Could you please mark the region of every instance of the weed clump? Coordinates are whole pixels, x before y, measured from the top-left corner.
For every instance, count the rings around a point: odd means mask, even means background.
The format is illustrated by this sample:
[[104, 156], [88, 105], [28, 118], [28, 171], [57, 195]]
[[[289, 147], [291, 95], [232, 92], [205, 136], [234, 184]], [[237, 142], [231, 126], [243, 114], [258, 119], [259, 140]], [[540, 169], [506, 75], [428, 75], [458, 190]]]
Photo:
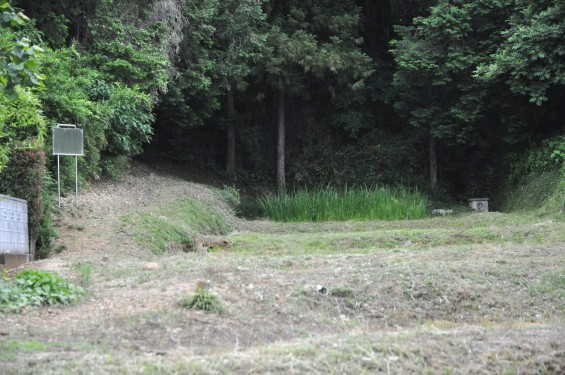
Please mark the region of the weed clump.
[[12, 280], [0, 281], [0, 311], [20, 311], [27, 306], [57, 305], [55, 304], [70, 305], [78, 301], [79, 298], [84, 295], [84, 291], [81, 287], [68, 282], [58, 275], [46, 271], [27, 269], [18, 273]]
[[226, 310], [224, 304], [218, 295], [206, 289], [206, 287], [199, 283], [194, 294], [190, 296], [185, 297], [181, 302], [181, 306], [185, 307], [185, 308], [201, 310], [211, 312], [222, 313]]
[[90, 285], [92, 281], [92, 273], [93, 269], [91, 264], [87, 263], [78, 263], [75, 267], [78, 272], [79, 276], [79, 285], [84, 288], [88, 288]]

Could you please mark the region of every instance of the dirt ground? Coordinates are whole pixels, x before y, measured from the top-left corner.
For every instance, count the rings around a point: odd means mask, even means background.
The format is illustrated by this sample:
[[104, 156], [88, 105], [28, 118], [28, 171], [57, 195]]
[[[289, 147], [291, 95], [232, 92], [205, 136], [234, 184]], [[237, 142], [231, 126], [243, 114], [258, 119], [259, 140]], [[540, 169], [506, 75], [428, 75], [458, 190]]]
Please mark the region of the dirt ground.
[[[404, 222], [366, 222], [287, 224], [237, 219], [209, 187], [137, 163], [121, 182], [97, 183], [81, 196], [65, 198], [59, 222], [57, 244], [66, 249], [51, 258], [32, 263], [28, 266], [53, 271], [85, 287], [88, 295], [75, 306], [26, 309], [23, 313], [0, 316], [0, 373], [13, 374], [213, 373], [338, 373], [460, 373], [565, 374], [565, 224], [561, 221], [498, 213], [478, 214]], [[213, 205], [225, 213], [233, 231], [222, 239], [231, 245], [213, 252], [171, 252], [157, 256], [130, 237], [131, 230], [122, 218], [126, 213], [157, 208], [188, 196]], [[182, 308], [179, 301], [194, 292], [197, 282], [204, 281], [226, 304], [226, 311], [220, 314]], [[147, 263], [157, 263], [158, 269], [144, 270]]]

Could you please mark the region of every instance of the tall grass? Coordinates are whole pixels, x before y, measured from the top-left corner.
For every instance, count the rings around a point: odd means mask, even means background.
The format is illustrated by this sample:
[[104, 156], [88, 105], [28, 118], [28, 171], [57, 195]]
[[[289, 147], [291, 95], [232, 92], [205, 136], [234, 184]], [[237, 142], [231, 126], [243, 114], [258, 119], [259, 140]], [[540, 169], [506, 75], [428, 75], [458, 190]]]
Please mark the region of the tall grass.
[[427, 215], [428, 198], [417, 190], [405, 188], [371, 187], [365, 187], [347, 188], [340, 190], [330, 187], [308, 190], [301, 189], [291, 192], [265, 196], [259, 199], [259, 203], [265, 216], [277, 221], [331, 221], [354, 220], [394, 220], [423, 218]]

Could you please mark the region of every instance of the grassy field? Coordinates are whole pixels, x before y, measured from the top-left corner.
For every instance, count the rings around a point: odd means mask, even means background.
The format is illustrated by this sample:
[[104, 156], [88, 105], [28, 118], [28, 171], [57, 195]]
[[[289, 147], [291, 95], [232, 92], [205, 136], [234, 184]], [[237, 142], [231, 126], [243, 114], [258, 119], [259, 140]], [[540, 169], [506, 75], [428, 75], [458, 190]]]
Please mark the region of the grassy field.
[[[233, 232], [199, 237], [194, 240], [209, 251], [188, 252], [168, 246], [152, 252], [152, 237], [134, 239], [134, 226], [150, 212], [157, 218], [177, 223], [188, 205], [150, 201], [157, 206], [133, 204], [110, 213], [97, 201], [73, 211], [71, 227], [65, 218], [58, 224], [69, 249], [51, 259], [35, 263], [34, 267], [55, 271], [86, 289], [87, 295], [77, 306], [26, 309], [22, 314], [4, 314], [0, 328], [0, 361], [2, 374], [223, 374], [227, 373], [276, 374], [472, 373], [479, 374], [562, 374], [565, 370], [565, 222], [557, 218], [549, 219], [523, 214], [486, 213], [403, 221], [284, 223], [227, 219]], [[217, 299], [216, 312], [188, 308], [202, 287]], [[146, 264], [158, 265], [148, 270]]]

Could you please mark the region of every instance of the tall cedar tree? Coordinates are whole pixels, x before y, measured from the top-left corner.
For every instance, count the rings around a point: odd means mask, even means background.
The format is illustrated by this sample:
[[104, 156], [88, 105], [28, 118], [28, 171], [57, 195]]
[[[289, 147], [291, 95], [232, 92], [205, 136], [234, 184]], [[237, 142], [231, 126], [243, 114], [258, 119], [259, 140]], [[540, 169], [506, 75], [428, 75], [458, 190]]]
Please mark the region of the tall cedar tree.
[[309, 84], [314, 81], [329, 80], [334, 78], [342, 83], [347, 82], [355, 88], [363, 87], [365, 78], [372, 74], [372, 60], [359, 48], [362, 41], [358, 34], [360, 22], [360, 9], [352, 1], [308, 0], [304, 1], [288, 0], [273, 0], [270, 4], [269, 14], [270, 26], [263, 55], [257, 69], [258, 76], [263, 77], [275, 94], [277, 106], [277, 156], [276, 175], [277, 189], [282, 192], [286, 189], [285, 166], [285, 99], [289, 96], [309, 97]]
[[230, 177], [234, 177], [236, 173], [236, 127], [237, 121], [234, 100], [234, 92], [245, 90], [248, 84], [247, 80], [251, 74], [253, 65], [258, 60], [266, 38], [266, 16], [262, 8], [266, 0], [225, 0], [217, 4], [217, 15], [213, 21], [215, 32], [213, 36], [215, 43], [212, 49], [212, 56], [215, 62], [215, 77], [220, 89], [226, 96], [227, 124], [227, 147], [226, 172]]
[[505, 23], [509, 0], [496, 1], [478, 0], [441, 0], [435, 5], [430, 7], [428, 16], [415, 17], [411, 26], [396, 26], [395, 30], [400, 38], [391, 42], [393, 53], [397, 67], [393, 81], [399, 93], [395, 105], [400, 114], [407, 118], [411, 125], [428, 130], [429, 174], [432, 191], [436, 192], [438, 185], [438, 159], [436, 150], [438, 141], [454, 144], [472, 145], [477, 142], [477, 136], [485, 111], [488, 93], [487, 87], [473, 77], [473, 72], [493, 54], [501, 41], [500, 29]]

